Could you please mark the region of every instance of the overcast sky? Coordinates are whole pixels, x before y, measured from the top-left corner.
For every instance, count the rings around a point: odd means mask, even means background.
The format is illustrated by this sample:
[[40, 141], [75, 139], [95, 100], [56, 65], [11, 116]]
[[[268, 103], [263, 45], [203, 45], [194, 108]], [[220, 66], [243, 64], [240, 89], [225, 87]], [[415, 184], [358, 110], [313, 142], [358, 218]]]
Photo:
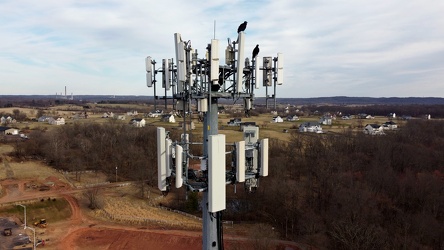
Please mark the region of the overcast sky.
[[[181, 33], [183, 40], [191, 40], [193, 48], [198, 49], [199, 57], [204, 57], [205, 47], [214, 36], [214, 21], [216, 21], [216, 39], [220, 39], [220, 53], [222, 58], [228, 37], [235, 41], [237, 28], [242, 21], [248, 21], [246, 32], [246, 57], [256, 44], [260, 45], [260, 56], [276, 56], [279, 51], [285, 55], [284, 84], [277, 87], [277, 97], [314, 97], [337, 96], [388, 97], [444, 97], [444, 0], [261, 0], [257, 1], [227, 0], [164, 0], [160, 1], [128, 0], [0, 0], [0, 95], [38, 94], [47, 95], [63, 92], [66, 85], [68, 94], [139, 95], [153, 95], [153, 89], [145, 87], [145, 56], [152, 56], [157, 62], [175, 56], [173, 33]], [[265, 96], [262, 89], [257, 96]]]

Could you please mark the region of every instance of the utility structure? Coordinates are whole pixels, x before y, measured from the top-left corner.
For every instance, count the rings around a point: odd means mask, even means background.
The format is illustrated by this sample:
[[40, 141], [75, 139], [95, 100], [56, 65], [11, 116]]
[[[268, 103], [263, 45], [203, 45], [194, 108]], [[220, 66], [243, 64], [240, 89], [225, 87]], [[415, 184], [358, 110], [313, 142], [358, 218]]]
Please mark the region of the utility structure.
[[[268, 176], [268, 138], [259, 139], [259, 128], [255, 126], [244, 127], [244, 140], [227, 144], [224, 134], [218, 134], [218, 100], [222, 98], [236, 100], [243, 100], [246, 116], [253, 107], [255, 89], [259, 88], [259, 78], [263, 72], [263, 85], [267, 88], [275, 84], [283, 84], [283, 56], [279, 52], [275, 58], [267, 57], [263, 59], [264, 64], [261, 68], [253, 57], [251, 61], [244, 57], [245, 34], [240, 30], [237, 40], [232, 42], [228, 38], [228, 45], [225, 50], [225, 65], [220, 65], [219, 46], [219, 40], [212, 39], [206, 48], [203, 58], [199, 58], [198, 51], [191, 47], [191, 41], [184, 42], [179, 33], [174, 33], [175, 55], [175, 62], [171, 59], [163, 59], [161, 68], [156, 68], [156, 61], [148, 56], [146, 60], [147, 87], [154, 87], [155, 99], [158, 99], [156, 86], [159, 78], [156, 74], [161, 74], [161, 85], [164, 90], [165, 95], [160, 98], [165, 100], [165, 106], [169, 99], [173, 100], [173, 109], [183, 118], [184, 124], [180, 140], [174, 141], [170, 138], [169, 133], [162, 127], [157, 127], [158, 165], [158, 188], [166, 195], [174, 183], [176, 188], [186, 187], [187, 191], [196, 192], [203, 192], [201, 205], [202, 209], [203, 229], [202, 249], [223, 249], [222, 218], [222, 212], [226, 207], [226, 184], [244, 183], [246, 191], [254, 192], [258, 186], [260, 177]], [[191, 126], [192, 113], [197, 112], [203, 119], [203, 142], [193, 140], [188, 122]], [[201, 161], [200, 170], [193, 170], [188, 166], [191, 159]], [[202, 152], [192, 152], [190, 145], [202, 145]], [[227, 156], [231, 156], [231, 163], [227, 169]]]

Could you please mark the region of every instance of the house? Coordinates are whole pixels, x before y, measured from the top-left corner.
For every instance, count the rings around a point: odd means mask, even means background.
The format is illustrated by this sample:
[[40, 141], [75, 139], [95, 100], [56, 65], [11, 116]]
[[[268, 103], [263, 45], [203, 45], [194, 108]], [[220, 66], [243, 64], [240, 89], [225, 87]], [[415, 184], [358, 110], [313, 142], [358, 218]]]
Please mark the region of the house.
[[156, 110], [154, 111], [153, 111], [149, 113], [148, 112], [148, 117], [152, 118], [156, 118], [162, 115], [163, 113], [163, 111], [161, 110]]
[[392, 121], [387, 121], [389, 122], [386, 122], [382, 125], [384, 130], [393, 130], [397, 129], [397, 125], [396, 123]]
[[134, 110], [134, 111], [127, 112], [127, 116], [137, 116], [138, 115], [138, 111]]
[[110, 118], [114, 117], [114, 116], [113, 112], [105, 112], [102, 116], [102, 118]]
[[181, 122], [179, 123], [179, 127], [182, 129], [189, 130], [193, 130], [195, 129], [195, 125], [193, 121], [189, 122], [185, 122], [187, 123]]
[[164, 114], [166, 115], [162, 115], [161, 121], [165, 122], [174, 123], [176, 122], [174, 116], [175, 115], [169, 114]]
[[325, 125], [331, 125], [332, 123], [332, 116], [330, 115], [325, 115], [321, 117], [319, 123]]
[[10, 116], [6, 117], [2, 116], [0, 119], [0, 124], [5, 124], [5, 125], [7, 124], [16, 123], [16, 120], [14, 119]]
[[374, 124], [366, 124], [363, 131], [365, 134], [374, 135], [382, 135], [384, 134], [383, 127], [382, 125]]
[[63, 117], [59, 117], [55, 118], [51, 117], [48, 119], [48, 123], [52, 125], [64, 125], [65, 123], [65, 119]]
[[344, 120], [348, 120], [352, 119], [351, 115], [347, 114], [349, 115], [343, 115], [342, 118]]
[[19, 134], [19, 130], [16, 128], [6, 127], [0, 126], [0, 133], [1, 133], [5, 135], [17, 135]]
[[321, 125], [317, 122], [304, 122], [306, 123], [302, 123], [299, 127], [299, 132], [310, 132], [319, 133], [323, 133]]
[[241, 122], [241, 118], [232, 118], [234, 119], [230, 119], [229, 123], [228, 121], [227, 124], [229, 126], [240, 126]]
[[374, 117], [370, 115], [363, 113], [361, 113], [357, 115], [357, 118], [360, 119], [374, 119]]
[[136, 127], [145, 127], [146, 123], [145, 119], [141, 118], [134, 118], [130, 120], [130, 124]]
[[275, 116], [277, 117], [273, 117], [272, 122], [275, 123], [279, 123], [283, 122], [283, 119], [279, 116]]
[[395, 119], [396, 118], [396, 114], [394, 113], [390, 113], [386, 116], [390, 119]]
[[412, 116], [408, 115], [404, 115], [400, 118], [403, 120], [408, 120], [412, 119]]
[[51, 117], [47, 116], [42, 116], [38, 118], [38, 122], [48, 122]]
[[125, 120], [126, 119], [125, 115], [119, 115], [115, 114], [113, 118], [119, 120]]
[[295, 121], [299, 120], [299, 117], [296, 115], [290, 115], [286, 117], [287, 121]]

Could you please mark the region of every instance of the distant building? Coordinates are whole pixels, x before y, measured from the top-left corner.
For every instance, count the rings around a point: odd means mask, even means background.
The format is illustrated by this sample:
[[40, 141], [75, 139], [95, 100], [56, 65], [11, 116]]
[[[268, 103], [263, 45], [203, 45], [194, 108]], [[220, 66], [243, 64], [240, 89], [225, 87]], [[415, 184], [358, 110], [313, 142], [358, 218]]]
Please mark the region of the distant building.
[[367, 124], [364, 128], [363, 132], [366, 134], [371, 135], [382, 135], [384, 134], [383, 127], [382, 125], [374, 124]]
[[135, 118], [130, 120], [130, 124], [136, 127], [145, 127], [146, 123], [145, 119], [141, 118]]
[[320, 124], [321, 123], [315, 122], [303, 122], [299, 127], [299, 132], [306, 132], [319, 133], [323, 133], [322, 128]]

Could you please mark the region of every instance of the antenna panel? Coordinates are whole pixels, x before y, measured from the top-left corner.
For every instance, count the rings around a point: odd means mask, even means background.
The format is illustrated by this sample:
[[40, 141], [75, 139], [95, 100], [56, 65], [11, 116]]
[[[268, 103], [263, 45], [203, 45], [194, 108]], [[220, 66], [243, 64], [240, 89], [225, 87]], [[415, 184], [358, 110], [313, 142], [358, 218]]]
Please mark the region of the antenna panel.
[[260, 140], [260, 176], [268, 176], [268, 138], [263, 138], [265, 139]]
[[178, 145], [176, 145], [175, 150], [176, 157], [175, 159], [176, 171], [176, 175], [175, 184], [176, 188], [180, 188], [182, 186], [183, 182], [183, 150], [182, 146]]
[[238, 51], [237, 66], [236, 85], [236, 91], [237, 93], [241, 92], [242, 88], [243, 79], [244, 61], [245, 61], [244, 57], [244, 53], [245, 35], [243, 31], [238, 33]]
[[172, 146], [172, 140], [170, 139], [165, 139], [166, 149], [166, 158], [165, 156], [166, 162], [166, 177], [170, 177], [171, 176], [172, 160], [172, 149], [171, 144]]
[[166, 156], [165, 158], [166, 154], [165, 135], [166, 135], [165, 130], [163, 127], [158, 127], [157, 130], [157, 148], [158, 170], [158, 187], [160, 191], [166, 191], [167, 189], [167, 184], [166, 177], [167, 179]]
[[278, 53], [277, 58], [277, 83], [278, 85], [282, 85], [283, 83], [283, 79], [284, 75], [283, 71], [284, 60], [283, 55], [282, 53]]
[[146, 75], [147, 87], [152, 87], [152, 68], [153, 70], [152, 60], [150, 56], [149, 56], [145, 58], [146, 66]]
[[163, 70], [162, 74], [163, 78], [162, 83], [162, 87], [168, 89], [166, 90], [170, 90], [171, 86], [170, 79], [170, 71], [169, 67], [171, 62], [171, 59], [163, 59], [162, 62], [162, 66]]
[[260, 65], [259, 61], [260, 63], [259, 57], [256, 57], [255, 64], [255, 82], [254, 82], [256, 90], [257, 89], [259, 89], [259, 83], [262, 82], [262, 76], [260, 72]]
[[219, 57], [218, 40], [214, 39], [212, 39], [211, 42], [211, 81], [218, 81], [219, 79]]
[[208, 170], [209, 180], [208, 186], [209, 208], [209, 212], [217, 212], [226, 209], [226, 178], [225, 167], [226, 163], [225, 152], [225, 135], [221, 134], [216, 135], [208, 135], [209, 141], [208, 156], [209, 166]]
[[235, 143], [236, 147], [236, 180], [239, 182], [244, 182], [245, 180], [245, 141], [240, 141]]
[[271, 72], [272, 66], [272, 58], [270, 57], [264, 57], [263, 60], [263, 86], [272, 86], [272, 70]]

